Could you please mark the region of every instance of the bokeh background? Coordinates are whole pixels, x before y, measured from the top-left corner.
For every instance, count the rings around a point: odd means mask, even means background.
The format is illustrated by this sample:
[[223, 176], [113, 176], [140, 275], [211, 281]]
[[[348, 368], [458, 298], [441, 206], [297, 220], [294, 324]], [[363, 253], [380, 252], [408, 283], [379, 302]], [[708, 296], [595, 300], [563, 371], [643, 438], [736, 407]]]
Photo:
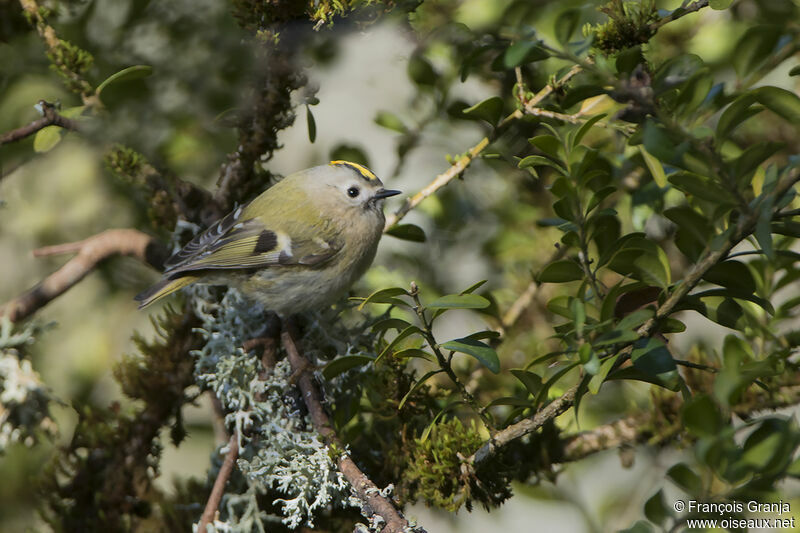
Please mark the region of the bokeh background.
[[[141, 200], [111, 175], [103, 161], [104, 148], [115, 141], [136, 148], [156, 166], [211, 189], [228, 154], [238, 142], [225, 117], [242, 101], [252, 74], [254, 53], [226, 2], [207, 0], [156, 2], [137, 0], [58, 1], [54, 18], [62, 34], [96, 55], [93, 73], [99, 80], [128, 65], [152, 65], [152, 76], [108, 88], [102, 120], [85, 135], [67, 135], [46, 157], [32, 152], [30, 140], [0, 148], [0, 301], [7, 301], [63, 264], [65, 257], [32, 258], [36, 247], [82, 239], [106, 229], [136, 225]], [[445, 154], [459, 154], [486, 134], [480, 122], [454, 121], [437, 110], [436, 94], [422, 89], [408, 74], [408, 65], [436, 24], [436, 15], [475, 29], [497, 26], [517, 3], [510, 0], [464, 0], [416, 18], [391, 14], [367, 25], [340, 19], [303, 44], [302, 61], [319, 103], [311, 107], [316, 126], [316, 142], [310, 142], [306, 112], [307, 89], [294, 95], [298, 104], [295, 124], [280, 133], [282, 147], [266, 165], [271, 172], [283, 175], [350, 154], [364, 159], [387, 186], [413, 193], [449, 166]], [[525, 184], [526, 173], [500, 161], [478, 160], [465, 179], [426, 201], [406, 219], [427, 231], [425, 245], [384, 237], [375, 266], [353, 290], [362, 296], [381, 286], [406, 286], [411, 279], [441, 292], [456, 291], [485, 278], [501, 309], [507, 307], [526, 286], [533, 271], [548, 259], [558, 238], [552, 228], [529, 229], [550, 201], [544, 191]], [[32, 349], [33, 364], [55, 396], [72, 405], [126, 402], [110, 372], [122, 354], [133, 352], [132, 332], [153, 336], [147, 312], [138, 311], [132, 297], [157, 278], [157, 273], [131, 259], [115, 258], [37, 314], [40, 322], [53, 324]], [[646, 450], [630, 451], [622, 459], [618, 451], [604, 452], [566, 469], [556, 484], [516, 485], [514, 498], [490, 516], [480, 509], [453, 515], [417, 505], [408, 512], [432, 532], [515, 531], [540, 530], [574, 532], [608, 531], [626, 527], [642, 516], [642, 506], [676, 458]], [[40, 39], [26, 29], [15, 2], [0, 0], [0, 132], [38, 118], [33, 104], [42, 99], [69, 107], [80, 104], [51, 71]], [[706, 10], [671, 24], [654, 38], [648, 50], [653, 62], [679, 51], [695, 53], [725, 79], [736, 41], [751, 26], [746, 9], [761, 10], [764, 3], [746, 3], [738, 13]], [[44, 525], [35, 513], [35, 486], [28, 481], [43, 467], [55, 444], [69, 440], [76, 418], [72, 407], [53, 407], [60, 433], [54, 444], [43, 443], [32, 450], [20, 445], [11, 447], [0, 459], [0, 531], [42, 530]], [[210, 403], [205, 398], [184, 412], [189, 438], [176, 450], [166, 438], [159, 487], [169, 493], [176, 478], [204, 477], [215, 444]], [[539, 1], [518, 22], [547, 33], [555, 16], [568, 4], [602, 19], [594, 3]], [[474, 76], [448, 85], [448, 99], [476, 102], [494, 93], [498, 81]], [[397, 154], [406, 137], [376, 123], [381, 112], [392, 112], [417, 132], [408, 154]], [[716, 342], [723, 328], [697, 318], [682, 342]], [[534, 312], [525, 319], [529, 344], [546, 344], [550, 331], [545, 316]], [[625, 394], [606, 398], [608, 410], [621, 411], [645, 393], [631, 384]], [[444, 49], [427, 49], [429, 61], [444, 76], [455, 77]], [[787, 73], [799, 63], [788, 59], [765, 81], [796, 89]], [[483, 318], [464, 312], [452, 318], [454, 332], [483, 326]], [[629, 210], [632, 223], [644, 227], [648, 212]], [[529, 203], [509, 210], [521, 187]], [[670, 10], [681, 3], [664, 1], [658, 6]], [[386, 210], [396, 209], [400, 201], [392, 198]], [[797, 487], [786, 486], [787, 495], [797, 494]], [[542, 63], [542, 76], [553, 66]]]

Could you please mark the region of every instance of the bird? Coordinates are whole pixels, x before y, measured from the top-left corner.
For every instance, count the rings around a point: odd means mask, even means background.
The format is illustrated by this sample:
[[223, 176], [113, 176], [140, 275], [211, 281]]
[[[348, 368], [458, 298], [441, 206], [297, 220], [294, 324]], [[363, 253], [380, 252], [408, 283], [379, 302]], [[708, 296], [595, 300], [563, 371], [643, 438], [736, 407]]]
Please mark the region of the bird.
[[263, 305], [266, 309], [284, 316], [322, 308], [335, 302], [372, 264], [385, 222], [383, 208], [385, 199], [400, 194], [401, 191], [385, 189], [380, 179], [363, 165], [347, 161], [331, 161], [330, 163], [295, 172], [273, 185], [247, 204], [238, 207], [197, 236], [165, 262], [165, 270], [160, 281], [135, 297], [143, 308], [195, 282], [234, 287]]

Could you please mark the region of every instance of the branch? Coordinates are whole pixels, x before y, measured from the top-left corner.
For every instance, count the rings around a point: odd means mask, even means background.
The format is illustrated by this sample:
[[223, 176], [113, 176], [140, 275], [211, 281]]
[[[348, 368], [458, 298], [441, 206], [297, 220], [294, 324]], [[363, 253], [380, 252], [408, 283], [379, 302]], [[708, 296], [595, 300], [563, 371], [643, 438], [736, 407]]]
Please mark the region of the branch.
[[46, 247], [34, 251], [34, 256], [39, 257], [78, 252], [75, 256], [59, 269], [34, 287], [0, 308], [0, 316], [7, 316], [13, 323], [23, 320], [79, 282], [105, 259], [115, 255], [133, 256], [143, 262], [156, 266], [160, 264], [166, 254], [162, 245], [149, 236], [137, 230], [129, 229], [112, 229], [88, 238], [82, 241]]
[[[700, 281], [703, 275], [712, 267], [725, 258], [732, 248], [753, 232], [760, 216], [758, 209], [741, 216], [731, 235], [719, 250], [707, 250], [702, 259], [695, 264], [685, 278], [679, 283], [674, 291], [656, 311], [655, 315], [641, 326], [637, 331], [639, 338], [647, 337], [654, 333], [660, 321], [671, 313], [677, 305]], [[467, 458], [463, 466], [466, 470], [474, 472], [474, 467], [489, 458], [500, 448], [512, 441], [536, 430], [572, 407], [579, 385], [574, 385], [560, 397], [554, 400], [533, 415], [507, 427], [494, 435], [471, 456]], [[776, 202], [800, 180], [800, 171], [796, 171], [778, 183], [770, 195]], [[633, 344], [629, 344], [621, 351], [622, 355], [630, 352]]]
[[[293, 370], [297, 376], [297, 382], [316, 431], [339, 452], [338, 466], [359, 498], [364, 504], [363, 512], [381, 517], [386, 524], [381, 533], [401, 533], [407, 530], [409, 526], [407, 520], [402, 517], [389, 499], [381, 495], [380, 490], [358, 467], [350, 456], [345, 452], [345, 448], [337, 436], [323, 407], [321, 394], [314, 382], [309, 363], [300, 353], [295, 342], [291, 323], [287, 320], [281, 333], [281, 340]], [[416, 532], [424, 533], [423, 529], [417, 527]]]
[[674, 21], [687, 15], [698, 11], [703, 8], [707, 7], [709, 4], [709, 0], [698, 0], [684, 7], [680, 7], [674, 10], [668, 15], [657, 20], [649, 25], [649, 28], [653, 34], [661, 27], [666, 24]]
[[231, 475], [239, 453], [238, 435], [235, 430], [228, 441], [228, 451], [218, 473], [208, 500], [196, 531], [205, 533], [208, 525], [213, 523], [217, 514], [219, 506], [223, 497], [226, 485]]
[[59, 126], [68, 130], [75, 131], [79, 129], [77, 122], [71, 119], [65, 118], [57, 112], [54, 105], [41, 99], [37, 104], [41, 107], [43, 116], [25, 126], [10, 131], [0, 135], [0, 145], [18, 141], [31, 135], [48, 126], [54, 125]]

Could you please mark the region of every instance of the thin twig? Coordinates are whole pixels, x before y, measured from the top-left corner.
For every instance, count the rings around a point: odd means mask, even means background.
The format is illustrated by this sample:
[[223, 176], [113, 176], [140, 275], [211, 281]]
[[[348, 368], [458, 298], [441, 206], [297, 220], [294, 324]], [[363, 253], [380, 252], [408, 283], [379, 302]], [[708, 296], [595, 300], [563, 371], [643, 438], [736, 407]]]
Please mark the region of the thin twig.
[[685, 16], [698, 11], [703, 8], [707, 7], [709, 4], [709, 0], [698, 0], [684, 7], [675, 9], [668, 15], [657, 20], [649, 25], [649, 29], [653, 33], [666, 24], [674, 21]]
[[218, 473], [199, 523], [197, 531], [200, 533], [206, 533], [208, 525], [213, 523], [217, 514], [219, 506], [225, 491], [225, 487], [232, 473], [239, 453], [238, 435], [235, 430], [228, 441], [228, 451]]
[[[402, 517], [389, 499], [381, 495], [380, 490], [358, 467], [349, 455], [335, 433], [328, 416], [323, 407], [321, 394], [315, 383], [310, 369], [311, 365], [300, 353], [294, 339], [291, 322], [286, 319], [281, 335], [281, 340], [293, 370], [297, 377], [297, 382], [315, 429], [329, 445], [333, 446], [339, 453], [337, 460], [339, 469], [349, 482], [357, 496], [364, 504], [362, 511], [371, 515], [379, 515], [386, 523], [381, 533], [400, 533], [406, 531], [409, 526], [407, 520]], [[424, 533], [424, 529], [416, 528], [415, 532]]]
[[79, 282], [105, 259], [115, 255], [131, 256], [151, 265], [158, 266], [162, 258], [166, 255], [161, 244], [151, 237], [137, 230], [129, 229], [113, 229], [98, 234], [82, 241], [46, 247], [35, 251], [34, 255], [38, 257], [74, 252], [78, 254], [34, 287], [4, 305], [0, 310], [0, 316], [6, 316], [13, 322], [23, 320]]
[[39, 105], [42, 110], [43, 116], [25, 126], [12, 130], [0, 135], [0, 145], [2, 145], [21, 140], [49, 126], [58, 126], [68, 130], [75, 131], [79, 129], [77, 122], [71, 119], [64, 117], [57, 112], [55, 106], [43, 100], [39, 100]]

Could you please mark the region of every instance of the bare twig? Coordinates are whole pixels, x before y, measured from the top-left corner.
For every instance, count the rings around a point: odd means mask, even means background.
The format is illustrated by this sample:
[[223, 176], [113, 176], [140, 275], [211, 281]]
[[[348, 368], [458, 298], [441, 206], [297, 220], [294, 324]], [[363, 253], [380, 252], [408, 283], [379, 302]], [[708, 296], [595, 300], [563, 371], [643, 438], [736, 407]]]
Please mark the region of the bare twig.
[[649, 25], [649, 29], [654, 33], [661, 27], [666, 24], [690, 14], [698, 11], [703, 8], [707, 7], [709, 4], [709, 0], [698, 0], [684, 7], [673, 10], [671, 14], [661, 18]]
[[[286, 319], [281, 335], [281, 340], [291, 365], [297, 377], [297, 382], [315, 428], [328, 444], [333, 445], [339, 453], [337, 461], [339, 469], [343, 473], [358, 497], [364, 503], [363, 512], [381, 517], [385, 524], [382, 533], [400, 533], [407, 530], [409, 526], [407, 520], [401, 516], [389, 499], [381, 495], [380, 490], [358, 467], [353, 460], [345, 451], [344, 447], [338, 438], [323, 407], [321, 394], [314, 382], [309, 363], [300, 353], [294, 339], [291, 322]], [[420, 533], [425, 532], [420, 527], [415, 530]]]
[[225, 491], [225, 487], [233, 471], [239, 452], [238, 436], [235, 430], [228, 441], [228, 450], [222, 465], [219, 470], [211, 492], [200, 520], [197, 531], [205, 533], [208, 525], [214, 522], [220, 504]]
[[157, 267], [165, 254], [162, 245], [151, 237], [137, 230], [129, 229], [112, 229], [78, 242], [45, 247], [35, 251], [34, 255], [38, 257], [77, 252], [75, 256], [59, 269], [34, 287], [0, 308], [0, 316], [7, 316], [13, 323], [26, 318], [79, 282], [105, 259], [115, 255], [131, 256]]
[[39, 131], [48, 126], [59, 126], [66, 129], [74, 131], [79, 129], [77, 122], [71, 119], [65, 118], [58, 113], [54, 105], [43, 100], [39, 100], [39, 105], [42, 110], [43, 116], [25, 126], [12, 130], [0, 135], [0, 145], [2, 145], [21, 140]]
[[[671, 314], [680, 301], [693, 289], [709, 269], [725, 258], [732, 248], [753, 232], [760, 215], [759, 210], [753, 210], [745, 216], [741, 216], [728, 240], [717, 250], [707, 250], [703, 256], [692, 268], [667, 299], [656, 311], [654, 317], [645, 322], [637, 331], [639, 338], [649, 337], [655, 332], [660, 321]], [[467, 471], [474, 470], [475, 465], [484, 461], [490, 457], [500, 448], [512, 441], [538, 429], [572, 407], [579, 385], [574, 385], [560, 397], [554, 400], [531, 416], [507, 427], [492, 436], [487, 442], [465, 461], [463, 466]], [[780, 198], [800, 180], [800, 172], [794, 172], [777, 184], [771, 195], [776, 200]], [[630, 344], [619, 352], [623, 355], [630, 353], [632, 345]]]

